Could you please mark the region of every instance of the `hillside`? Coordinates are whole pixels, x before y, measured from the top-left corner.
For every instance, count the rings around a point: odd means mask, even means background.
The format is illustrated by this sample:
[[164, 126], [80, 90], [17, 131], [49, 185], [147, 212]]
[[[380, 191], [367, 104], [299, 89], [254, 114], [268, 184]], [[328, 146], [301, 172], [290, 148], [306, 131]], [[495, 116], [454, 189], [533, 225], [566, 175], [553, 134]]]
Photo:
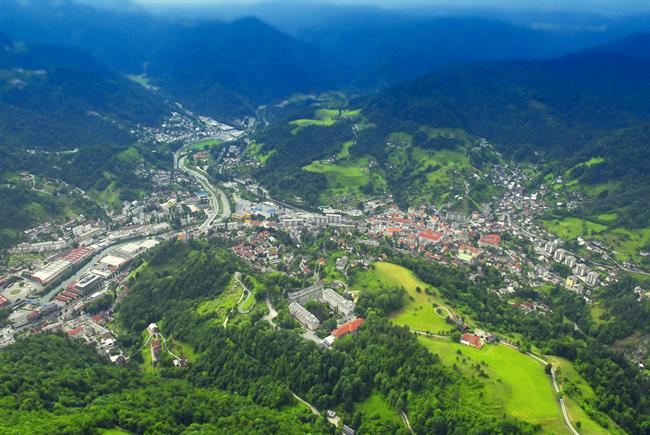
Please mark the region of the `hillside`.
[[25, 171], [37, 176], [60, 180], [85, 190], [104, 191], [112, 177], [120, 176], [120, 184], [124, 190], [140, 188], [125, 169], [138, 163], [118, 158], [119, 154], [130, 148], [137, 140], [130, 130], [137, 125], [157, 125], [160, 119], [169, 113], [166, 103], [143, 88], [101, 66], [86, 54], [71, 48], [12, 43], [4, 36], [3, 48], [0, 52], [0, 185], [0, 195], [5, 206], [2, 212], [8, 214], [0, 230], [0, 247], [17, 238], [17, 232], [40, 220], [55, 219], [70, 211], [96, 216], [93, 204], [74, 195], [61, 195], [15, 188], [14, 183], [4, 184], [10, 180], [16, 181], [20, 172]]

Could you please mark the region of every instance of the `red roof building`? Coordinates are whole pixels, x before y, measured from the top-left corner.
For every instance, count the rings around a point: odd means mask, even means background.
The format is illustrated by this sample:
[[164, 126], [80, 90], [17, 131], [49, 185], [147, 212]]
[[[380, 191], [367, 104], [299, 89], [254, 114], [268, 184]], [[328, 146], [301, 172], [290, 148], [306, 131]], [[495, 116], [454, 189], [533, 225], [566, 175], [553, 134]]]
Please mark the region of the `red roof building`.
[[1, 295], [0, 296], [0, 306], [3, 306], [9, 303], [8, 299], [5, 296]]
[[418, 240], [421, 244], [438, 243], [442, 239], [443, 235], [443, 234], [439, 232], [426, 231], [424, 232], [420, 232], [418, 235]]
[[355, 333], [364, 322], [365, 324], [365, 319], [361, 318], [357, 318], [353, 320], [344, 324], [332, 331], [332, 334], [338, 338], [340, 338], [346, 335], [351, 333]]
[[464, 333], [461, 337], [461, 341], [460, 339], [461, 344], [464, 344], [468, 346], [472, 346], [480, 350], [483, 344], [481, 340], [478, 336], [472, 334], [466, 333]]
[[83, 326], [80, 326], [78, 327], [68, 331], [67, 334], [70, 336], [74, 336], [82, 332], [83, 330]]
[[499, 247], [500, 242], [501, 238], [499, 234], [486, 234], [482, 236], [481, 236], [478, 242], [479, 246], [482, 247]]

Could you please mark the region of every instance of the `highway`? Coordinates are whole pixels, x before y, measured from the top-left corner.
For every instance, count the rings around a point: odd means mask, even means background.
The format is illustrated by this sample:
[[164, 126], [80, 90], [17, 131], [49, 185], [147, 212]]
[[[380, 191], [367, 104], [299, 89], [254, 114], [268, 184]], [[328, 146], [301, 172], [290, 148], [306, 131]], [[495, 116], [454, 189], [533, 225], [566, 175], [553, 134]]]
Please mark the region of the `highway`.
[[207, 177], [202, 171], [189, 167], [186, 162], [187, 156], [183, 154], [185, 149], [192, 144], [190, 142], [179, 149], [174, 155], [174, 164], [178, 169], [191, 175], [199, 182], [208, 194], [211, 208], [205, 221], [201, 224], [199, 228], [201, 232], [206, 232], [215, 220], [222, 221], [228, 218], [231, 214], [230, 204], [227, 196], [224, 191], [212, 184]]

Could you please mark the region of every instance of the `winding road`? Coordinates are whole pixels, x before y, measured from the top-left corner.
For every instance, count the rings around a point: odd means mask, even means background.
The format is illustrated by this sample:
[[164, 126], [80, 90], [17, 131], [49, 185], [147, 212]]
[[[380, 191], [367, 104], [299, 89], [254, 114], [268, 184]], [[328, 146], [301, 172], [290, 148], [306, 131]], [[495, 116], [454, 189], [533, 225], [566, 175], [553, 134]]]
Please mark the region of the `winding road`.
[[199, 230], [202, 232], [207, 231], [215, 220], [222, 221], [228, 218], [231, 214], [230, 203], [227, 196], [223, 190], [212, 184], [204, 172], [188, 166], [185, 151], [193, 143], [187, 143], [174, 154], [174, 165], [180, 170], [187, 173], [195, 178], [208, 193], [211, 209], [205, 221], [200, 225]]

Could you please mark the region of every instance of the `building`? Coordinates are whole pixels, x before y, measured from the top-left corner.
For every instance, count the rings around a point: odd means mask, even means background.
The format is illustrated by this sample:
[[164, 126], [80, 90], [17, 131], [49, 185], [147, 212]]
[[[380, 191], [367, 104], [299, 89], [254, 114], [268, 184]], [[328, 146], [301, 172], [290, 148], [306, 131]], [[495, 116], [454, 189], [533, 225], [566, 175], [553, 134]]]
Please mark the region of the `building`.
[[443, 234], [439, 232], [426, 231], [418, 233], [418, 242], [420, 246], [426, 246], [432, 244], [438, 244], [442, 240]]
[[71, 269], [72, 265], [70, 261], [62, 259], [58, 259], [38, 270], [29, 277], [44, 286], [45, 286], [62, 277]]
[[457, 222], [461, 223], [466, 222], [467, 218], [466, 217], [463, 213], [451, 212], [447, 212], [446, 215], [446, 220], [452, 222]]
[[365, 323], [365, 319], [361, 318], [357, 318], [340, 326], [331, 332], [336, 338], [340, 338], [348, 334], [353, 334], [357, 333], [358, 329]]
[[550, 241], [546, 243], [544, 249], [545, 253], [551, 255], [557, 248], [557, 243], [554, 241]]
[[575, 266], [577, 263], [577, 261], [575, 257], [570, 255], [565, 257], [564, 262], [565, 265], [571, 268], [575, 267]]
[[300, 304], [303, 304], [312, 300], [320, 298], [322, 294], [323, 286], [322, 284], [317, 284], [312, 286], [311, 286], [295, 292], [289, 293], [287, 297], [288, 297], [289, 302], [296, 302]]
[[461, 336], [460, 343], [465, 345], [474, 347], [480, 350], [483, 344], [480, 338], [477, 336], [473, 334], [467, 333], [465, 333]]
[[150, 336], [154, 336], [158, 331], [158, 328], [156, 324], [156, 323], [153, 323], [153, 322], [148, 325], [147, 330]]
[[553, 257], [555, 261], [562, 262], [566, 256], [567, 252], [563, 249], [561, 248], [559, 248], [554, 252]]
[[151, 355], [152, 359], [152, 363], [154, 364], [158, 362], [160, 356], [162, 344], [159, 340], [152, 339], [150, 345]]
[[320, 325], [319, 319], [315, 316], [299, 303], [295, 302], [291, 302], [289, 305], [289, 311], [302, 325], [311, 330], [317, 329]]
[[331, 308], [335, 310], [339, 313], [347, 316], [353, 313], [355, 308], [355, 303], [345, 298], [338, 293], [331, 289], [327, 288], [322, 291], [322, 300], [328, 304]]
[[589, 272], [589, 268], [583, 263], [579, 263], [575, 268], [575, 274], [579, 276], [584, 276]]
[[599, 278], [599, 277], [598, 273], [594, 271], [591, 271], [587, 273], [586, 280], [587, 284], [593, 286], [597, 285]]
[[479, 246], [483, 248], [498, 248], [500, 243], [501, 238], [499, 234], [486, 234], [481, 236], [478, 242]]
[[327, 219], [327, 223], [330, 224], [340, 224], [342, 221], [341, 215], [337, 214], [328, 214], [326, 215]]
[[103, 281], [102, 278], [95, 274], [89, 273], [83, 277], [77, 282], [74, 284], [74, 288], [78, 290], [83, 294], [87, 294], [95, 290], [100, 286]]

